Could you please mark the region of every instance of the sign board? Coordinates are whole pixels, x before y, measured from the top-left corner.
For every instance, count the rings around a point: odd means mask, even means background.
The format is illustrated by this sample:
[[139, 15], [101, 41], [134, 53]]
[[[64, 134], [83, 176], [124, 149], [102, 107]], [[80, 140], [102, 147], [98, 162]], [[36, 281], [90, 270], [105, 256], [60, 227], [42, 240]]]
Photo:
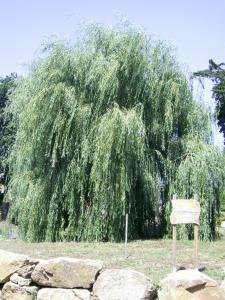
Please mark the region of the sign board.
[[172, 212], [170, 218], [170, 220], [171, 224], [175, 225], [180, 224], [195, 224], [199, 225], [200, 207], [199, 201], [195, 199], [173, 199], [172, 202]]
[[200, 211], [200, 204], [196, 197], [193, 199], [178, 199], [177, 200], [175, 196], [172, 200], [172, 212], [170, 216], [170, 221], [173, 226], [173, 259], [172, 257], [173, 263], [173, 270], [176, 271], [176, 225], [181, 224], [194, 224], [194, 264], [196, 269], [197, 269], [198, 263], [198, 230]]

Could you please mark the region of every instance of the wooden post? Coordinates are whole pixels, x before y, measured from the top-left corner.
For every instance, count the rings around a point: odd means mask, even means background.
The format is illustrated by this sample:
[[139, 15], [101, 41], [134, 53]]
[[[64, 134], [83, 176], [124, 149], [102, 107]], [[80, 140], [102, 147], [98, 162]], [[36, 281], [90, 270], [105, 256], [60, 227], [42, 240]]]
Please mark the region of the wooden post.
[[174, 272], [176, 272], [176, 225], [171, 226], [173, 227], [173, 244], [172, 255], [173, 271]]
[[[196, 224], [194, 224], [194, 265], [195, 269], [198, 269], [198, 254], [199, 250], [198, 239], [198, 225]], [[194, 198], [197, 202], [198, 200], [198, 195], [196, 194], [194, 194]]]
[[[173, 246], [172, 253], [172, 258], [173, 272], [176, 272], [176, 225], [172, 225], [173, 235], [173, 243], [172, 248]], [[176, 194], [173, 195], [173, 200], [176, 200]]]
[[127, 258], [127, 247], [128, 233], [128, 215], [126, 212], [126, 216], [125, 229], [125, 258]]
[[195, 269], [198, 269], [198, 225], [196, 224], [194, 224], [194, 265]]

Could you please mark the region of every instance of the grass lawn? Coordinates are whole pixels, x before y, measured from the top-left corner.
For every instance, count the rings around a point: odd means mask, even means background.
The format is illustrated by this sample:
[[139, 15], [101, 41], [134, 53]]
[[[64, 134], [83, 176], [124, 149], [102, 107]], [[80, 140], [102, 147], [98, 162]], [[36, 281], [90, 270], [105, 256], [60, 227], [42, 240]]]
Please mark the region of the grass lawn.
[[[172, 240], [140, 240], [129, 242], [127, 249], [127, 259], [125, 256], [123, 243], [62, 243], [28, 243], [18, 240], [6, 240], [2, 239], [0, 242], [0, 248], [9, 251], [26, 254], [36, 258], [52, 258], [62, 256], [66, 256], [80, 258], [90, 258], [103, 260], [105, 264], [105, 268], [131, 268], [142, 272], [151, 278], [156, 285], [160, 280], [166, 276], [171, 270]], [[214, 242], [200, 242], [200, 255], [199, 253], [200, 266], [205, 267], [204, 272], [216, 280], [221, 281], [225, 276], [225, 252], [225, 238]], [[193, 255], [193, 241], [177, 241], [177, 266], [192, 267]]]

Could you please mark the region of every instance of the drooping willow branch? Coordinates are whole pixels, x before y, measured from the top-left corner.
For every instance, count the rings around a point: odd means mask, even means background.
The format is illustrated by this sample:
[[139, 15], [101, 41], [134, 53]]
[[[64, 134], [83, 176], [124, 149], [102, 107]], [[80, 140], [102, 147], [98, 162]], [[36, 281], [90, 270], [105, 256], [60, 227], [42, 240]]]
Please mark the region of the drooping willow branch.
[[[187, 176], [181, 172], [183, 166], [181, 158], [185, 151], [185, 137], [198, 135], [203, 144], [206, 139], [207, 118], [198, 108], [192, 97], [186, 77], [181, 70], [174, 57], [173, 52], [164, 42], [151, 40], [143, 33], [133, 28], [111, 29], [94, 25], [86, 29], [83, 38], [72, 44], [57, 43], [50, 47], [47, 54], [34, 65], [28, 77], [18, 82], [9, 108], [18, 126], [16, 140], [10, 159], [13, 175], [10, 183], [12, 196], [14, 200], [11, 213], [18, 223], [21, 237], [29, 241], [84, 240], [122, 240], [124, 231], [125, 213], [129, 213], [130, 234], [132, 238], [146, 237], [154, 233], [154, 224], [162, 202], [168, 200], [173, 186], [181, 181], [183, 189], [178, 187], [180, 191], [189, 191], [191, 183], [178, 179]], [[168, 190], [165, 199], [161, 199], [160, 185], [163, 181]], [[203, 238], [210, 236], [207, 228], [202, 234]], [[214, 185], [218, 178], [207, 183]], [[202, 205], [208, 205], [208, 199]], [[209, 219], [205, 217], [208, 225]]]

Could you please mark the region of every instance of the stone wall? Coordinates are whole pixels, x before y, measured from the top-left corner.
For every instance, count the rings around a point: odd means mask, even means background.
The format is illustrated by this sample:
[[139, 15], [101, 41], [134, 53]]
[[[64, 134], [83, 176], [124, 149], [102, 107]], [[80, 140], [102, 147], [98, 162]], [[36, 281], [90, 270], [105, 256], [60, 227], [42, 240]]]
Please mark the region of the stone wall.
[[225, 300], [225, 280], [219, 287], [216, 281], [210, 278], [206, 275], [196, 270], [183, 270], [169, 274], [166, 278], [161, 281], [161, 285], [158, 292], [154, 287], [150, 279], [138, 271], [119, 269], [104, 269], [103, 262], [95, 260], [83, 259], [79, 259], [64, 257], [46, 260], [33, 259], [27, 256], [8, 252], [0, 250], [0, 300], [106, 300], [152, 300], [156, 299], [163, 300], [213, 300], [211, 299]]
[[156, 299], [156, 292], [149, 278], [139, 272], [131, 270], [111, 269], [104, 270], [102, 261], [83, 259], [79, 259], [64, 257], [46, 260], [39, 260], [33, 259], [27, 256], [21, 255], [0, 250], [0, 288], [1, 286], [0, 297], [1, 300], [31, 300], [35, 299], [42, 300], [121, 300]]

